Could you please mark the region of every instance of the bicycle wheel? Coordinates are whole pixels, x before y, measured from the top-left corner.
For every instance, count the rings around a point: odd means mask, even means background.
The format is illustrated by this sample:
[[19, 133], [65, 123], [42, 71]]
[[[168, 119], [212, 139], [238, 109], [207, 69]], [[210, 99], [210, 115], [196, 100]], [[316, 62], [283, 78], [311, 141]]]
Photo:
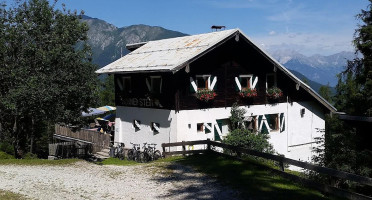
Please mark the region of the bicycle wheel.
[[147, 162], [151, 161], [151, 154], [149, 152], [145, 152], [144, 155], [144, 161]]
[[118, 157], [120, 160], [124, 160], [125, 156], [124, 155], [124, 151], [121, 147], [118, 153]]
[[161, 154], [162, 153], [158, 150], [157, 149], [154, 153], [154, 158], [153, 156], [154, 160], [157, 160], [162, 157]]
[[143, 152], [139, 152], [138, 159], [137, 163], [138, 162], [139, 162], [143, 163], [146, 162], [145, 158], [145, 154]]
[[129, 149], [131, 150], [128, 150], [127, 160], [134, 160], [135, 158], [134, 154], [134, 150], [133, 149]]

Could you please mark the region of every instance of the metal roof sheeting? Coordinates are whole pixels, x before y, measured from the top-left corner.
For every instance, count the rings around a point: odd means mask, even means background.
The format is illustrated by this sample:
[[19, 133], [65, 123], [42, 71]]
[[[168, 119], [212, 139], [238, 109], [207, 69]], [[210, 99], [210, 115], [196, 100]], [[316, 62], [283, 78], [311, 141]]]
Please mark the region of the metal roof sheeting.
[[185, 64], [190, 60], [214, 46], [239, 30], [237, 29], [228, 30], [208, 33], [204, 34], [180, 37], [155, 41], [151, 41], [139, 48], [112, 63], [96, 71], [96, 73], [116, 73], [125, 72], [158, 71], [173, 71]]

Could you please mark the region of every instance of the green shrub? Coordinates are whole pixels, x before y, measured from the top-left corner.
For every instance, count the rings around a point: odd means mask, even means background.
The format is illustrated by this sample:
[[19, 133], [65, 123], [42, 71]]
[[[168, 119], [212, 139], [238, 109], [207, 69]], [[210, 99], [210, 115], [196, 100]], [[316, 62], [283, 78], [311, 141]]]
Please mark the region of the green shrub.
[[23, 157], [23, 159], [38, 159], [37, 155], [30, 152], [26, 153]]
[[274, 153], [274, 150], [272, 145], [268, 142], [269, 136], [266, 134], [260, 134], [252, 133], [248, 130], [246, 129], [235, 129], [229, 133], [223, 141], [223, 143], [249, 149], [255, 150], [261, 152], [270, 153]]
[[12, 145], [7, 142], [1, 142], [0, 145], [0, 151], [4, 152], [11, 155], [14, 155], [14, 149]]
[[0, 160], [3, 159], [14, 159], [14, 157], [13, 156], [2, 151], [0, 151]]

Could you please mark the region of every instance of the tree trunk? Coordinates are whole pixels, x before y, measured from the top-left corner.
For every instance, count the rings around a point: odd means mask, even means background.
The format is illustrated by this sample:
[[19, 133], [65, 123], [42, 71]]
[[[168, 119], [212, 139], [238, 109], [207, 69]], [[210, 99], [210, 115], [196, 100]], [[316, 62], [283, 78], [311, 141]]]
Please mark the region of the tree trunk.
[[32, 116], [31, 123], [31, 129], [30, 144], [30, 152], [33, 153], [34, 153], [34, 119]]

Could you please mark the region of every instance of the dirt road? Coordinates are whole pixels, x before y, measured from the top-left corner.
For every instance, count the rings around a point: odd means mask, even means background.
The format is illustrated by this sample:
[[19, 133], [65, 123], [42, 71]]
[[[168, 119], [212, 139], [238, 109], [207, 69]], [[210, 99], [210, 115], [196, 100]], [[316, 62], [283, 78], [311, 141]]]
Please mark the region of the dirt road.
[[0, 189], [19, 193], [33, 199], [116, 199], [237, 199], [238, 192], [226, 186], [222, 185], [212, 178], [197, 172], [188, 167], [172, 163], [157, 163], [128, 166], [102, 166], [82, 161], [71, 165], [65, 166], [29, 166], [7, 165], [0, 165]]

